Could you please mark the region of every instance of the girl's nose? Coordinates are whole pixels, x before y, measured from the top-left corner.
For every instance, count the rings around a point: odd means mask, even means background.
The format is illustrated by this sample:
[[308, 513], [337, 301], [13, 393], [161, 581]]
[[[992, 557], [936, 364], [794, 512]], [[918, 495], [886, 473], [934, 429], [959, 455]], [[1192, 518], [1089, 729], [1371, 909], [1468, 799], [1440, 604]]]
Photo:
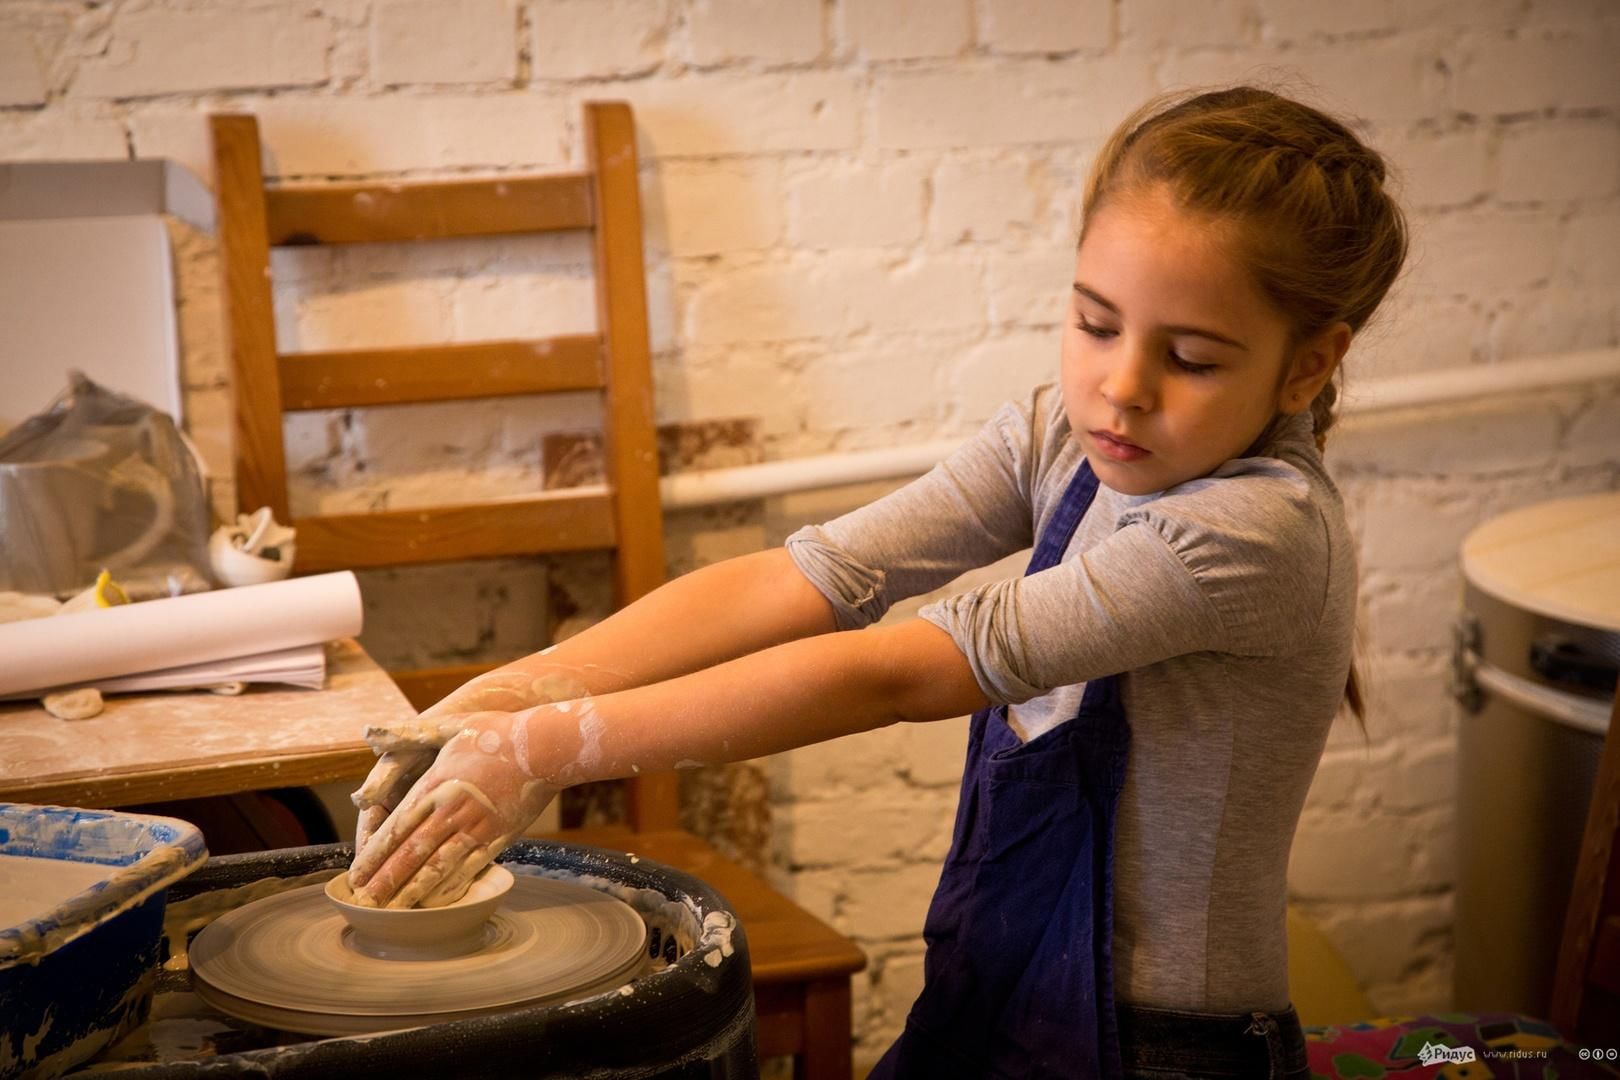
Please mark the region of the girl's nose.
[[1144, 348], [1131, 348], [1117, 351], [1117, 360], [1111, 367], [1100, 385], [1100, 393], [1112, 407], [1121, 412], [1129, 410], [1146, 411], [1152, 407], [1154, 392], [1153, 379], [1149, 365], [1151, 359]]

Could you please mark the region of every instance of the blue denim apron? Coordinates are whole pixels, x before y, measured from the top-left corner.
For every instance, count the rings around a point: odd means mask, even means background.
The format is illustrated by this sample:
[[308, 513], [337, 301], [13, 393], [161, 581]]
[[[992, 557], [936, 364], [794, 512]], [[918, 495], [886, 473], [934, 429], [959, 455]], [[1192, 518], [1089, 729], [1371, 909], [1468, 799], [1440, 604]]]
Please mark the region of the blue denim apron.
[[[924, 986], [901, 1035], [870, 1074], [872, 1080], [946, 1077], [1117, 1078], [1122, 1075], [1111, 963], [1114, 830], [1118, 797], [1124, 781], [1130, 738], [1116, 675], [1089, 680], [1077, 715], [1024, 744], [1010, 728], [1002, 705], [973, 716], [952, 845], [925, 921]], [[1098, 481], [1083, 459], [1034, 551], [1026, 576], [1058, 564], [1095, 495]]]

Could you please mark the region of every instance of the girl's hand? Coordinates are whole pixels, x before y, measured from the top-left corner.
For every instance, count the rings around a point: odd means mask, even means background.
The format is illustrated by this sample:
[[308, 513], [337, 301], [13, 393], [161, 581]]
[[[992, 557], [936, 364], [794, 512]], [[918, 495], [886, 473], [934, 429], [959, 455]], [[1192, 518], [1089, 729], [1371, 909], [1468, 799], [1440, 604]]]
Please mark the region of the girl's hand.
[[355, 845], [357, 854], [366, 847], [371, 837], [435, 760], [435, 755], [461, 728], [465, 714], [492, 712], [516, 712], [543, 703], [569, 700], [585, 695], [585, 686], [579, 679], [555, 671], [537, 676], [522, 671], [499, 669], [473, 678], [407, 724], [366, 728], [365, 739], [380, 758], [361, 786], [351, 797], [359, 811]]
[[528, 723], [533, 713], [525, 713], [485, 712], [441, 719], [459, 721], [459, 729], [380, 827], [359, 850], [349, 876], [359, 902], [368, 906], [399, 908], [444, 905], [459, 897], [478, 873], [533, 822], [562, 786], [532, 774], [527, 752]]

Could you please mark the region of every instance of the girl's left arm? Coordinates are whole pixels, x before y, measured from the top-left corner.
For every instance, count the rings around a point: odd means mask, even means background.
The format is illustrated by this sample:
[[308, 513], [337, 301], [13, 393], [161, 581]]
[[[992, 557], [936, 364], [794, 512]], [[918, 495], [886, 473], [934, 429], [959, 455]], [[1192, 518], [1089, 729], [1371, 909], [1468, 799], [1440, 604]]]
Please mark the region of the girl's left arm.
[[407, 907], [453, 899], [474, 875], [530, 824], [556, 792], [570, 785], [669, 769], [750, 759], [903, 721], [930, 721], [972, 713], [988, 703], [961, 651], [946, 632], [918, 618], [897, 625], [823, 635], [775, 646], [680, 677], [627, 690], [510, 713], [470, 713], [463, 728], [356, 858], [351, 878], [363, 903]]

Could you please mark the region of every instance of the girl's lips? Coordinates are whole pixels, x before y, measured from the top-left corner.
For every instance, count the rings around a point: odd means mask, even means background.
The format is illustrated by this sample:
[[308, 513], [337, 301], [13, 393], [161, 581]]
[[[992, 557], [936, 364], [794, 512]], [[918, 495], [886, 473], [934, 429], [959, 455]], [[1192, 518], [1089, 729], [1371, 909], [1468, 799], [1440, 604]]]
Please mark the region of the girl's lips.
[[1148, 455], [1150, 451], [1130, 443], [1121, 441], [1102, 431], [1091, 431], [1090, 434], [1102, 453], [1113, 460], [1125, 462], [1139, 459]]

